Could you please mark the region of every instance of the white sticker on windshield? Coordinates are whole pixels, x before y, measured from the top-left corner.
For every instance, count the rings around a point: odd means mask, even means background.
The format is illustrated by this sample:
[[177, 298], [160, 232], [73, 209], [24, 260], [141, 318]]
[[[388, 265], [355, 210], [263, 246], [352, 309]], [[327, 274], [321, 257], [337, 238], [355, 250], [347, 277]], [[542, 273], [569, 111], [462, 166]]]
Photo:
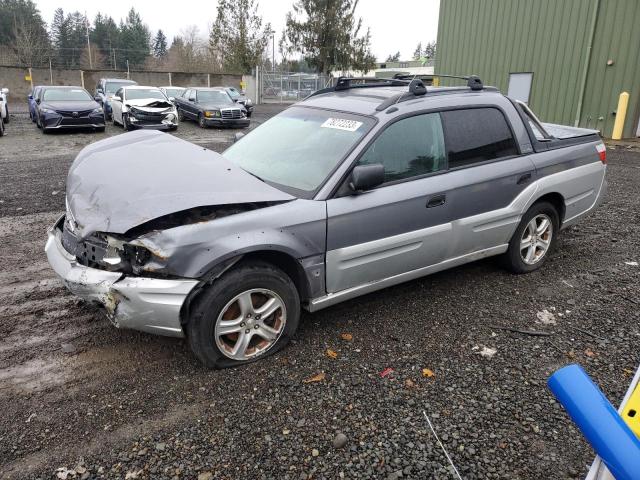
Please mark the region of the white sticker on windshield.
[[336, 118], [328, 118], [320, 127], [327, 128], [331, 128], [353, 132], [357, 130], [363, 123], [358, 121], [353, 120]]

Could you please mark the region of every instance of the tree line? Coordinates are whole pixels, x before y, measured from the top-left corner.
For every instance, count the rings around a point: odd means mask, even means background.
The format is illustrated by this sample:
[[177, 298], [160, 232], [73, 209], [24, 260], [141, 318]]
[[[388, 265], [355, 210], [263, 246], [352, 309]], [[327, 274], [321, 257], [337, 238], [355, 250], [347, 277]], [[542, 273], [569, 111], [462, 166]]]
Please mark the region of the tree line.
[[[270, 24], [263, 21], [257, 0], [218, 0], [217, 15], [208, 34], [203, 34], [194, 26], [187, 27], [169, 41], [162, 29], [152, 33], [137, 11], [132, 7], [123, 19], [115, 19], [109, 15], [99, 12], [92, 20], [79, 11], [66, 12], [61, 8], [57, 9], [50, 24], [46, 23], [33, 0], [0, 0], [0, 62], [29, 66], [48, 66], [49, 62], [55, 67], [66, 68], [122, 69], [126, 67], [180, 71], [220, 71], [248, 73], [257, 65], [266, 63], [272, 68], [269, 47], [275, 34]], [[295, 0], [286, 16], [286, 25], [278, 42], [282, 68], [328, 74], [336, 70], [369, 70], [375, 66], [375, 58], [371, 52], [371, 33], [363, 25], [362, 19], [356, 15], [357, 0]]]

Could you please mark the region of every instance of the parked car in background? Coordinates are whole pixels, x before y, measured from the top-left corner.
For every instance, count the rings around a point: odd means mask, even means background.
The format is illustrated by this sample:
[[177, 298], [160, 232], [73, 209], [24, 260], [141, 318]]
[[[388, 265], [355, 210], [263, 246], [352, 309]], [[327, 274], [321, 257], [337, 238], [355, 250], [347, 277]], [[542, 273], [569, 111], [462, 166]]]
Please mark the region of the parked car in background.
[[179, 120], [188, 119], [197, 121], [200, 127], [205, 128], [211, 126], [247, 127], [250, 123], [246, 110], [243, 105], [239, 105], [232, 100], [224, 87], [213, 87], [211, 88], [187, 88], [181, 97], [176, 97], [176, 106], [178, 110]]
[[[103, 305], [115, 326], [186, 338], [196, 356], [208, 367], [226, 367], [249, 362], [283, 348], [296, 332], [302, 307], [312, 312], [367, 293], [490, 256], [500, 255], [504, 265], [514, 273], [528, 273], [540, 268], [550, 256], [561, 230], [579, 222], [602, 202], [606, 189], [606, 148], [597, 131], [540, 122], [525, 104], [514, 101], [472, 76], [467, 87], [427, 87], [419, 80], [388, 80], [352, 85], [350, 79], [339, 78], [336, 87], [325, 89], [273, 117], [236, 142], [221, 155], [169, 135], [142, 131], [97, 142], [80, 151], [67, 177], [67, 211], [50, 230], [45, 250], [51, 265], [73, 293]], [[189, 89], [195, 95], [220, 91]]]
[[163, 87], [159, 87], [167, 97], [168, 98], [174, 102], [175, 102], [175, 98], [180, 97], [184, 93], [185, 89], [184, 87], [169, 86], [165, 86]]
[[9, 89], [7, 88], [3, 88], [1, 89], [0, 90], [0, 98], [2, 99], [3, 105], [2, 110], [0, 113], [2, 113], [4, 119], [4, 123], [7, 124], [10, 122], [10, 119], [8, 103], [8, 99], [7, 97], [9, 93]]
[[233, 87], [225, 87], [226, 91], [235, 102], [240, 104], [244, 106], [247, 112], [247, 117], [251, 117], [253, 110], [253, 101], [244, 94]]
[[105, 112], [105, 117], [107, 120], [111, 120], [112, 113], [111, 108], [111, 99], [119, 88], [127, 86], [137, 85], [137, 82], [131, 80], [114, 78], [101, 78], [97, 83], [94, 95], [95, 100], [102, 106]]
[[28, 100], [29, 114], [31, 121], [35, 123], [36, 121], [37, 109], [37, 105], [36, 100], [38, 97], [39, 93], [43, 87], [41, 86], [35, 86], [28, 96]]
[[119, 124], [126, 130], [137, 128], [145, 128], [175, 130], [178, 125], [178, 114], [175, 106], [158, 87], [142, 86], [126, 86], [117, 90], [111, 101], [113, 124]]
[[103, 109], [84, 88], [76, 86], [46, 86], [41, 89], [36, 100], [37, 107], [36, 112], [36, 124], [45, 133], [57, 129], [64, 129], [91, 128], [97, 131], [105, 131], [105, 117]]

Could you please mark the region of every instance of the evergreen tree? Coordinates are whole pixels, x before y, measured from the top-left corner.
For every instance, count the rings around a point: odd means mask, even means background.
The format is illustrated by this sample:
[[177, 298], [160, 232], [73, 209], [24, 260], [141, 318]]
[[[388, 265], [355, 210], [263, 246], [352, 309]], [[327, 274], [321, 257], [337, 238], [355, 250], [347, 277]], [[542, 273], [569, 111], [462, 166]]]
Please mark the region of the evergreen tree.
[[153, 55], [158, 58], [164, 58], [167, 54], [167, 40], [164, 34], [161, 29], [159, 29], [153, 41], [152, 48]]
[[423, 53], [422, 48], [422, 44], [423, 43], [419, 42], [413, 54], [413, 60], [418, 60], [422, 57]]
[[389, 55], [386, 60], [386, 62], [399, 62], [400, 60], [400, 52], [398, 51], [393, 55]]
[[150, 33], [148, 27], [144, 25], [139, 14], [132, 7], [123, 23], [121, 20], [120, 29], [120, 48], [125, 51], [122, 52], [131, 65], [142, 65], [150, 53]]
[[226, 70], [248, 73], [258, 63], [267, 44], [268, 40], [266, 32], [270, 31], [270, 24], [266, 24], [262, 29], [262, 18], [257, 11], [258, 5], [256, 0], [219, 0], [216, 20], [210, 32], [209, 44], [211, 54], [220, 60]]
[[292, 52], [300, 52], [308, 64], [321, 73], [329, 73], [333, 70], [346, 70], [353, 69], [367, 71], [375, 66], [375, 59], [370, 50], [370, 34], [369, 30], [361, 34], [362, 26], [362, 19], [355, 16], [355, 10], [358, 4], [358, 0], [297, 0], [293, 6], [293, 11], [288, 13], [286, 19], [286, 27], [287, 51]]

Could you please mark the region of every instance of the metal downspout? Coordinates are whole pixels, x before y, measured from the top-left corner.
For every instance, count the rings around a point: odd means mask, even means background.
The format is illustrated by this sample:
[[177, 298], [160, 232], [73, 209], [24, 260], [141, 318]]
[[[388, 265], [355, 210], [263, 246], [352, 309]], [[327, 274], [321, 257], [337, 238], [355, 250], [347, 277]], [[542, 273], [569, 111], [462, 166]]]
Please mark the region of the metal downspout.
[[576, 117], [573, 126], [578, 127], [582, 111], [582, 109], [586, 87], [586, 83], [590, 64], [591, 54], [597, 21], [597, 17], [599, 9], [600, 0], [594, 0], [594, 6], [591, 24], [588, 44], [585, 57], [584, 68], [582, 74]]

